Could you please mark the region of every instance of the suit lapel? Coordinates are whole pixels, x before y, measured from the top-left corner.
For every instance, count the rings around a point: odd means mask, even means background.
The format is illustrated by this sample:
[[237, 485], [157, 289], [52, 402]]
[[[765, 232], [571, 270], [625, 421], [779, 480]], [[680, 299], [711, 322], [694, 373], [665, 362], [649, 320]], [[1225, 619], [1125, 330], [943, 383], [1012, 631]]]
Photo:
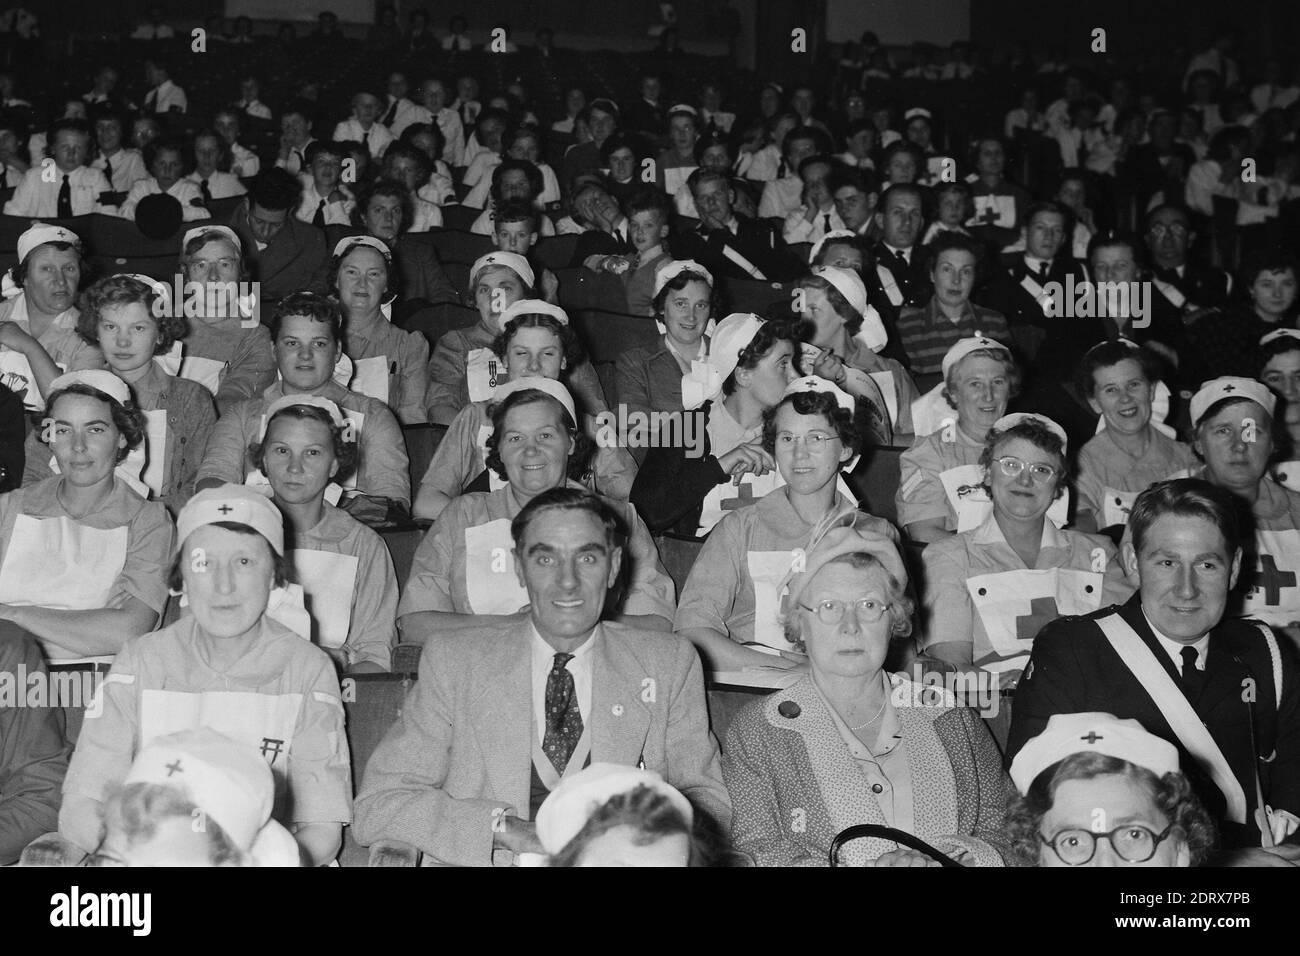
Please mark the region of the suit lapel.
[[1243, 678], [1247, 676], [1243, 666], [1234, 657], [1236, 650], [1230, 638], [1216, 631], [1211, 633], [1205, 671], [1205, 683], [1196, 708], [1200, 714], [1209, 714], [1227, 697], [1241, 695]]
[[470, 703], [475, 731], [484, 760], [491, 793], [522, 811], [528, 807], [533, 727], [532, 723], [533, 701], [530, 627], [527, 619], [515, 626], [509, 641], [503, 641], [481, 660], [476, 682], [476, 696]]
[[635, 766], [643, 758], [651, 723], [651, 713], [643, 697], [649, 695], [656, 703], [667, 704], [658, 697], [667, 693], [668, 687], [660, 687], [626, 646], [622, 635], [600, 624], [593, 655], [593, 682], [590, 718], [592, 741], [592, 761]]

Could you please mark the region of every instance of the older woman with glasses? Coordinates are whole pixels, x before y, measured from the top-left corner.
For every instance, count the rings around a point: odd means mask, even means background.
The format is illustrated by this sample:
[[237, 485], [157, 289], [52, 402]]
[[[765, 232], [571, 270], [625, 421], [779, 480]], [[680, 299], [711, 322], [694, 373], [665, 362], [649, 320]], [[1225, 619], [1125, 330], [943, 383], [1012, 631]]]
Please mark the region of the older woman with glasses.
[[1061, 530], [1048, 511], [1065, 492], [1068, 477], [1066, 434], [1056, 422], [1040, 416], [1019, 412], [996, 421], [988, 435], [980, 463], [992, 503], [979, 526], [929, 546], [924, 553], [928, 623], [925, 647], [927, 654], [963, 669], [980, 668], [1001, 675], [1004, 687], [1014, 683], [1027, 661], [1032, 641], [1040, 627], [1061, 615], [1089, 613], [1127, 598], [1132, 590], [1125, 579], [1115, 546], [1103, 536]]
[[[732, 835], [736, 847], [764, 866], [825, 865], [835, 835], [855, 824], [879, 824], [912, 834], [965, 865], [997, 866], [1011, 854], [1001, 833], [1007, 780], [991, 736], [973, 712], [953, 705], [951, 697], [883, 670], [891, 640], [910, 633], [912, 605], [904, 593], [907, 572], [891, 539], [853, 526], [833, 526], [801, 552], [789, 576], [785, 608], [786, 637], [807, 649], [808, 673], [785, 690], [747, 705], [731, 722], [724, 751], [723, 773], [733, 804]], [[879, 837], [845, 843], [840, 859], [857, 866], [935, 866], [925, 855]]]
[[1139, 722], [1098, 712], [1052, 715], [1044, 731], [1025, 745], [1012, 762], [1011, 775], [1019, 793], [1008, 806], [1006, 828], [1017, 854], [1025, 864], [1049, 867], [1072, 866], [1112, 866], [1185, 867], [1202, 863], [1215, 843], [1215, 828], [1179, 767], [1179, 752], [1173, 744], [1146, 731]]

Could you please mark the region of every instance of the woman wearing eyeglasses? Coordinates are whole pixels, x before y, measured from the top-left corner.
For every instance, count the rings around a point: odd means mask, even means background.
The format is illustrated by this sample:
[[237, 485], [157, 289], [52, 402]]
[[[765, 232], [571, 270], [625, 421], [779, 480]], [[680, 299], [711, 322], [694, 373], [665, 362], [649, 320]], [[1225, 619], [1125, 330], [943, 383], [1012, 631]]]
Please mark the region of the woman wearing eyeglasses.
[[[824, 379], [811, 375], [788, 384], [783, 399], [763, 415], [762, 448], [772, 455], [784, 484], [761, 498], [755, 505], [727, 513], [708, 537], [684, 585], [674, 621], [674, 630], [694, 643], [711, 671], [734, 671], [749, 667], [791, 668], [806, 659], [785, 636], [778, 614], [780, 583], [790, 570], [792, 556], [802, 551], [814, 529], [834, 516], [853, 511], [856, 506], [836, 488], [840, 472], [858, 451], [859, 439], [853, 420], [854, 399]], [[883, 519], [870, 519], [878, 524], [872, 529], [896, 539], [897, 531]]]
[[[1011, 856], [1003, 831], [1005, 800], [1010, 787], [991, 735], [973, 711], [954, 706], [951, 696], [883, 670], [891, 641], [911, 633], [912, 602], [905, 596], [906, 572], [892, 539], [859, 527], [835, 525], [809, 544], [789, 578], [783, 616], [787, 637], [808, 652], [808, 673], [787, 688], [743, 707], [730, 724], [723, 753], [723, 774], [733, 805], [731, 834], [735, 847], [762, 866], [825, 866], [834, 836], [855, 824], [877, 824], [904, 830], [965, 865], [998, 866]], [[847, 842], [839, 853], [842, 864], [873, 866], [937, 866], [928, 856], [876, 837]]]
[[1002, 689], [1013, 686], [1028, 659], [1033, 638], [1042, 626], [1062, 615], [1085, 614], [1127, 598], [1133, 590], [1124, 577], [1115, 546], [1104, 536], [1061, 530], [1047, 512], [1067, 488], [1066, 433], [1056, 422], [1039, 415], [1016, 413], [997, 420], [989, 432], [980, 462], [991, 501], [989, 515], [975, 528], [929, 545], [924, 553], [928, 625], [924, 649], [927, 655], [963, 669], [980, 668], [999, 675]]
[[1020, 794], [1008, 806], [1006, 831], [1023, 863], [1047, 867], [1076, 866], [1111, 866], [1184, 867], [1202, 864], [1215, 843], [1214, 826], [1179, 767], [1179, 754], [1174, 745], [1146, 731], [1138, 721], [1100, 713], [1052, 715], [1044, 731], [1024, 745], [1011, 764], [1011, 776]]

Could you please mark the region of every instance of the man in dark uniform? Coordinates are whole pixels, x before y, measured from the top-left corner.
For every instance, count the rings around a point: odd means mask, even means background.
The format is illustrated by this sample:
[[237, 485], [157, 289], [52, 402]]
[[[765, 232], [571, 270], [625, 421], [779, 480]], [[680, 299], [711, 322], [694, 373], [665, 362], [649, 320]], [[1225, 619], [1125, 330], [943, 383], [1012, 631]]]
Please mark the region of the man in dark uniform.
[[1155, 308], [1174, 309], [1188, 322], [1194, 321], [1204, 310], [1221, 308], [1226, 305], [1232, 288], [1231, 277], [1223, 270], [1197, 265], [1188, 261], [1188, 249], [1194, 237], [1190, 216], [1184, 207], [1173, 204], [1164, 204], [1151, 211], [1147, 217], [1144, 236], [1156, 286]]
[[1254, 621], [1222, 620], [1229, 593], [1236, 583], [1241, 564], [1240, 531], [1231, 495], [1202, 480], [1187, 478], [1157, 483], [1138, 497], [1131, 514], [1132, 543], [1124, 544], [1123, 557], [1129, 574], [1138, 578], [1141, 588], [1128, 603], [1083, 617], [1065, 617], [1045, 626], [1034, 641], [1031, 659], [1018, 686], [1006, 757], [1008, 761], [1058, 713], [1101, 712], [1138, 720], [1148, 731], [1178, 746], [1183, 769], [1219, 828], [1222, 846], [1240, 849], [1235, 862], [1276, 862], [1276, 855], [1244, 848], [1285, 842], [1284, 855], [1295, 853], [1300, 809], [1300, 675], [1291, 646]]
[[923, 188], [914, 184], [895, 183], [884, 190], [874, 214], [875, 229], [882, 238], [871, 247], [875, 266], [864, 269], [863, 274], [869, 302], [879, 313], [889, 337], [889, 343], [881, 354], [894, 359], [909, 368], [910, 363], [897, 333], [897, 320], [903, 308], [925, 306], [933, 293], [928, 251], [919, 243], [925, 229]]
[[803, 272], [803, 266], [789, 251], [779, 232], [769, 221], [738, 216], [734, 211], [734, 191], [728, 172], [700, 167], [686, 180], [700, 216], [699, 227], [681, 236], [674, 244], [675, 253], [683, 258], [693, 259], [706, 267], [715, 278], [754, 279], [782, 282], [793, 279]]

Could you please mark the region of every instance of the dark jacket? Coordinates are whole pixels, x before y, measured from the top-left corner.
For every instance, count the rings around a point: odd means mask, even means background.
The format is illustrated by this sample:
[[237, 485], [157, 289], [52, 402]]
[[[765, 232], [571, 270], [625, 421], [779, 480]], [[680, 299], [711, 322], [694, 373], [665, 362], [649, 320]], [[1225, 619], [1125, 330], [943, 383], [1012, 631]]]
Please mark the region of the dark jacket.
[[[1259, 845], [1260, 835], [1253, 821], [1256, 804], [1255, 772], [1259, 773], [1265, 799], [1272, 808], [1300, 814], [1300, 675], [1290, 642], [1279, 639], [1283, 688], [1281, 709], [1277, 707], [1271, 653], [1256, 623], [1238, 619], [1224, 620], [1211, 631], [1203, 688], [1192, 704], [1220, 748], [1245, 792], [1248, 810], [1246, 826], [1224, 822], [1226, 800], [1206, 772], [1184, 750], [1149, 694], [1118, 656], [1094, 620], [1118, 610], [1177, 683], [1180, 679], [1171, 659], [1152, 632], [1141, 609], [1139, 593], [1125, 604], [1082, 617], [1064, 617], [1046, 626], [1035, 639], [1029, 665], [1017, 689], [1006, 755], [1009, 762], [1028, 740], [1043, 731], [1051, 714], [1101, 712], [1138, 720], [1149, 732], [1179, 746], [1181, 766], [1219, 828], [1224, 847]], [[1253, 689], [1254, 703], [1245, 701], [1247, 687]]]

